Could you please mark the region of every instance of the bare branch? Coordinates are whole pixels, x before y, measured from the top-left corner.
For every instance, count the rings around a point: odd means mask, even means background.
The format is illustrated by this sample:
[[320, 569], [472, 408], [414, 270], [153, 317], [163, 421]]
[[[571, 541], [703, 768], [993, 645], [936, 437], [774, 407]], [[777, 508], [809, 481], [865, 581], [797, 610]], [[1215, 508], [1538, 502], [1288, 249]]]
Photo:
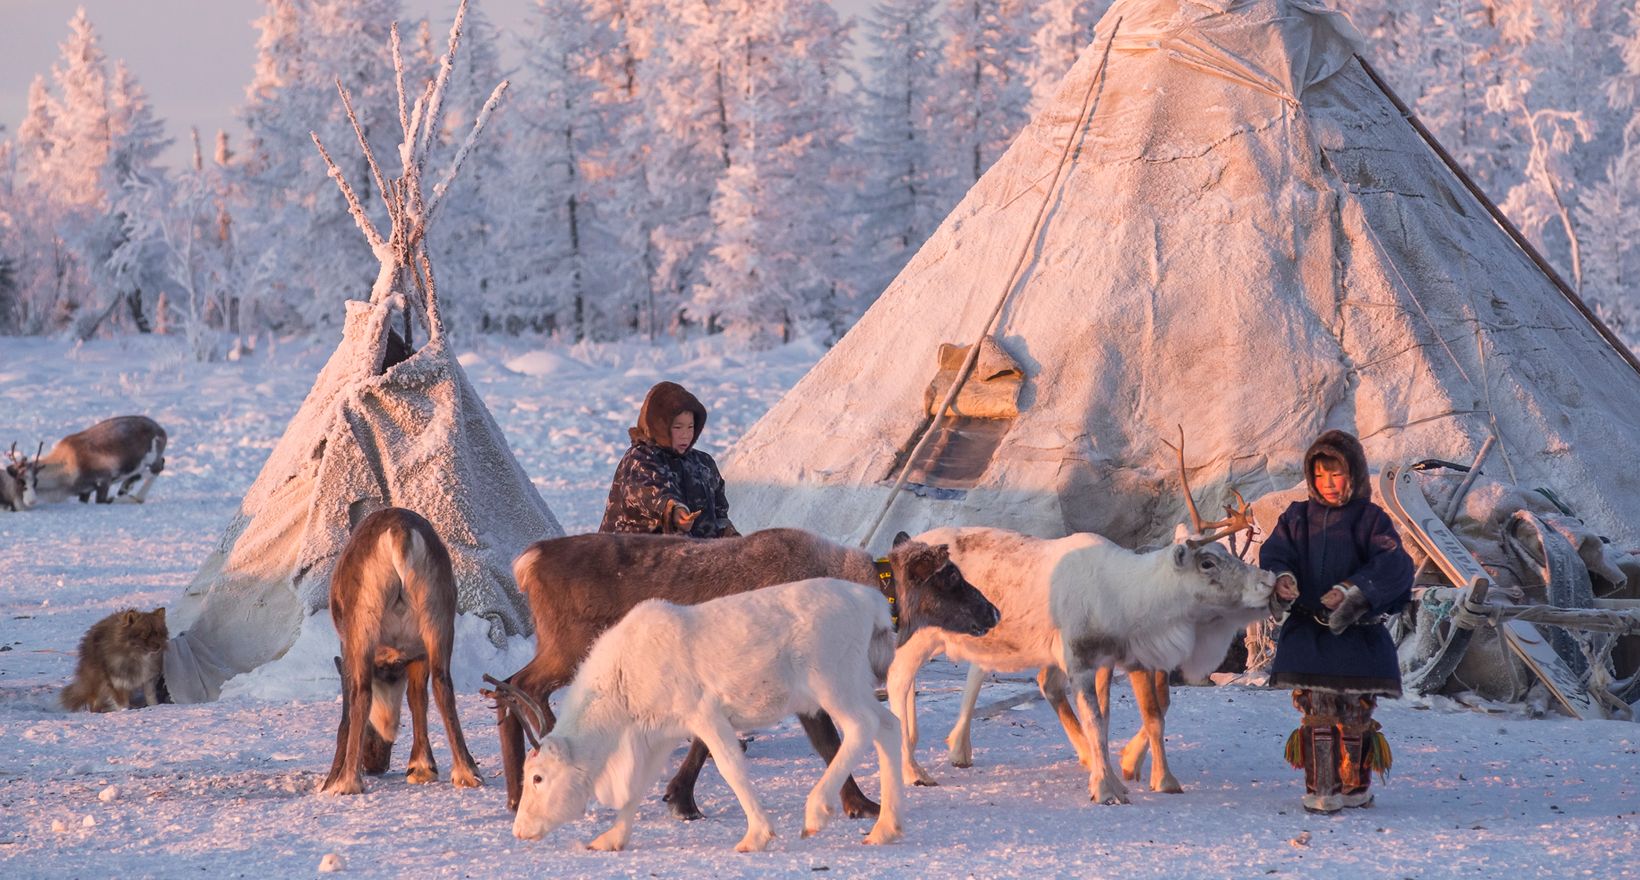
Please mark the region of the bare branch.
[[395, 205], [383, 174], [358, 120], [351, 101], [351, 97], [338, 77], [335, 81], [337, 90], [343, 103], [347, 118], [352, 126], [378, 190], [390, 216], [395, 213]]
[[348, 204], [350, 212], [369, 243], [373, 252], [379, 253], [385, 242], [366, 214], [354, 192], [337, 166], [332, 159], [317, 133], [310, 131], [310, 135], [317, 147], [328, 169], [328, 174], [337, 184]]
[[423, 296], [424, 315], [427, 321], [430, 339], [436, 341], [443, 336], [444, 327], [438, 303], [436, 287], [430, 261], [424, 246], [417, 250], [419, 272], [415, 275]]
[[404, 68], [401, 51], [401, 44], [397, 21], [391, 24], [390, 32], [392, 61], [394, 67], [399, 119], [401, 126], [401, 131], [407, 142], [409, 139], [409, 125], [406, 107], [406, 95], [404, 81]]
[[458, 151], [442, 180], [434, 187], [432, 199], [425, 214], [424, 226], [430, 223], [446, 192], [509, 85], [511, 81], [503, 80], [495, 89], [475, 119], [474, 125]]
[[417, 165], [424, 164], [430, 149], [436, 124], [440, 118], [446, 85], [453, 69], [453, 59], [459, 43], [467, 8], [467, 0], [461, 0], [453, 20], [446, 53], [439, 59], [439, 69], [431, 97], [427, 106], [425, 118], [418, 139], [417, 148], [413, 154]]

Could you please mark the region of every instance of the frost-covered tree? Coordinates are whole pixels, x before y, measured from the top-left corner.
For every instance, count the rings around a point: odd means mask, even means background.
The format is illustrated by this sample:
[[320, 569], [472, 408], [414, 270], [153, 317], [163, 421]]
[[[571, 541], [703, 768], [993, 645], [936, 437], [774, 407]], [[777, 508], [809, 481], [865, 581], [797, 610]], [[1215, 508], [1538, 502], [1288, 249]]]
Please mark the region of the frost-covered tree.
[[[433, 260], [445, 271], [440, 293], [447, 327], [457, 336], [482, 330], [490, 297], [501, 295], [509, 280], [521, 274], [513, 264], [523, 243], [505, 238], [506, 217], [517, 209], [512, 194], [516, 183], [509, 164], [516, 126], [515, 109], [504, 104], [487, 125], [488, 138], [470, 155], [441, 208], [439, 233], [428, 242]], [[499, 34], [477, 0], [468, 0], [460, 39], [462, 50], [454, 59], [445, 97], [438, 144], [431, 160], [438, 168], [449, 164], [497, 82], [505, 78], [500, 55]], [[442, 54], [446, 47], [431, 45], [429, 24], [421, 24], [413, 55]], [[436, 62], [414, 66], [434, 77]], [[526, 158], [515, 154], [511, 162]]]
[[725, 99], [724, 124], [730, 145], [727, 171], [718, 181], [711, 217], [716, 238], [691, 307], [710, 325], [723, 327], [757, 345], [787, 339], [829, 319], [835, 307], [840, 218], [831, 184], [846, 133], [835, 85], [846, 44], [846, 28], [825, 0], [758, 0], [722, 16], [719, 30]]
[[[341, 301], [366, 295], [371, 286], [377, 262], [355, 232], [353, 222], [313, 146], [310, 131], [331, 143], [353, 143], [353, 127], [336, 97], [338, 80], [349, 93], [359, 125], [366, 131], [389, 131], [398, 121], [391, 62], [383, 50], [399, 11], [399, 0], [267, 0], [265, 15], [255, 22], [260, 31], [253, 79], [240, 115], [249, 132], [237, 190], [243, 200], [238, 211], [244, 247], [260, 256], [258, 270], [248, 274], [252, 330], [263, 325], [279, 328], [324, 326], [342, 320]], [[358, 195], [368, 211], [381, 212], [373, 182], [363, 158], [343, 157], [345, 174], [363, 189]]]
[[941, 0], [882, 0], [874, 6], [863, 27], [870, 50], [860, 94], [860, 129], [856, 138], [856, 154], [864, 173], [856, 207], [861, 217], [859, 236], [860, 284], [869, 297], [881, 292], [939, 225], [961, 194], [948, 163], [949, 121], [941, 104], [943, 72], [938, 14]]
[[944, 19], [948, 32], [946, 56], [948, 94], [945, 99], [953, 126], [953, 165], [965, 190], [997, 160], [1028, 120], [1034, 52], [1032, 42], [1035, 31], [1031, 3], [1026, 0], [951, 0]]

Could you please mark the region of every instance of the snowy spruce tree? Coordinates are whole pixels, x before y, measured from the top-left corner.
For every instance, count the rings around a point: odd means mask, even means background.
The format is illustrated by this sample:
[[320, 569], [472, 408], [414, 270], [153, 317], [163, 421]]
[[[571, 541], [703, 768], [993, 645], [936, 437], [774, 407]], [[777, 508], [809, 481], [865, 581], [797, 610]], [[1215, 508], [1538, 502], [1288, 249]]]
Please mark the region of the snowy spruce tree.
[[846, 44], [846, 30], [829, 3], [819, 0], [760, 0], [726, 12], [719, 18], [726, 136], [730, 145], [726, 173], [718, 179], [711, 215], [716, 239], [691, 306], [710, 327], [721, 327], [757, 346], [790, 340], [796, 333], [831, 332], [826, 323], [843, 307], [839, 257], [846, 234], [832, 183], [846, 130], [835, 85]]
[[[280, 329], [334, 325], [342, 320], [342, 300], [366, 296], [374, 277], [375, 259], [356, 233], [345, 203], [330, 181], [309, 133], [316, 133], [327, 143], [352, 143], [356, 136], [337, 96], [337, 81], [348, 91], [359, 125], [366, 131], [389, 131], [398, 121], [391, 62], [383, 48], [399, 12], [398, 0], [267, 0], [265, 14], [256, 23], [261, 32], [252, 82], [240, 116], [249, 131], [237, 189], [242, 199], [235, 214], [245, 250], [259, 254], [259, 265], [250, 274], [249, 306], [255, 315], [240, 315], [242, 329], [250, 333], [263, 326]], [[360, 200], [373, 217], [381, 211], [374, 182], [362, 157], [342, 156], [343, 172], [360, 186]]]
[[941, 103], [943, 72], [938, 14], [941, 0], [882, 0], [874, 6], [862, 29], [871, 49], [860, 94], [860, 129], [855, 140], [855, 154], [863, 171], [857, 206], [860, 222], [858, 255], [860, 284], [868, 297], [880, 294], [939, 225], [961, 194], [949, 161], [950, 122]]
[[1026, 123], [1031, 99], [1034, 33], [1033, 4], [1027, 0], [950, 0], [945, 19], [948, 35], [946, 58], [948, 94], [945, 99], [954, 130], [951, 140], [953, 168], [964, 190], [975, 182], [1005, 150]]

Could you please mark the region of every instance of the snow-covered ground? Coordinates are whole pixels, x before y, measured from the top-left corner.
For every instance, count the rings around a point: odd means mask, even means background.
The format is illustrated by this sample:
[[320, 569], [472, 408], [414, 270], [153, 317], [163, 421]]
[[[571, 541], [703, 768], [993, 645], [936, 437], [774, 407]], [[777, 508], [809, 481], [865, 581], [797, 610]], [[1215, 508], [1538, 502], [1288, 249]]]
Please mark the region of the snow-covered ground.
[[[340, 699], [174, 705], [106, 715], [67, 715], [56, 706], [56, 691], [72, 674], [78, 638], [93, 621], [122, 607], [162, 605], [176, 595], [211, 547], [331, 349], [324, 343], [267, 343], [238, 361], [195, 365], [164, 339], [101, 341], [77, 349], [50, 340], [0, 338], [0, 446], [30, 447], [118, 413], [149, 413], [171, 431], [168, 466], [145, 507], [62, 505], [0, 516], [0, 875], [7, 877], [298, 876], [315, 874], [326, 853], [340, 856], [347, 874], [367, 876], [722, 876], [1339, 877], [1619, 877], [1640, 875], [1640, 728], [1630, 723], [1530, 720], [1510, 712], [1479, 713], [1440, 699], [1388, 701], [1379, 712], [1397, 764], [1374, 809], [1318, 818], [1297, 808], [1302, 778], [1282, 762], [1282, 746], [1297, 717], [1285, 692], [1235, 686], [1177, 689], [1169, 719], [1169, 751], [1186, 793], [1168, 796], [1137, 790], [1129, 807], [1089, 805], [1085, 779], [1050, 712], [1039, 700], [997, 710], [975, 726], [976, 767], [963, 771], [944, 765], [940, 737], [954, 715], [961, 670], [939, 661], [923, 676], [924, 759], [943, 785], [909, 790], [906, 841], [882, 850], [858, 845], [867, 824], [841, 820], [815, 839], [799, 840], [802, 799], [820, 770], [794, 722], [758, 734], [750, 747], [754, 777], [781, 834], [766, 854], [733, 853], [745, 824], [732, 795], [711, 770], [703, 775], [699, 796], [708, 819], [686, 825], [670, 818], [655, 791], [625, 854], [590, 853], [578, 848], [610, 821], [606, 809], [535, 844], [513, 840], [499, 778], [476, 791], [404, 783], [402, 745], [394, 774], [369, 782], [366, 795], [338, 800], [311, 794], [330, 759]], [[733, 355], [708, 347], [542, 349], [485, 339], [462, 360], [539, 490], [570, 533], [595, 528], [610, 474], [645, 391], [658, 378], [678, 379], [713, 411], [703, 447], [719, 453], [803, 374], [820, 350], [798, 345], [764, 355]], [[465, 731], [487, 775], [500, 764], [490, 713], [471, 692], [459, 699]], [[986, 687], [981, 706], [999, 707], [1035, 690], [1023, 676], [1007, 676]], [[1118, 693], [1115, 735], [1125, 739], [1137, 722], [1131, 697]], [[447, 774], [449, 757], [435, 723], [435, 754]]]

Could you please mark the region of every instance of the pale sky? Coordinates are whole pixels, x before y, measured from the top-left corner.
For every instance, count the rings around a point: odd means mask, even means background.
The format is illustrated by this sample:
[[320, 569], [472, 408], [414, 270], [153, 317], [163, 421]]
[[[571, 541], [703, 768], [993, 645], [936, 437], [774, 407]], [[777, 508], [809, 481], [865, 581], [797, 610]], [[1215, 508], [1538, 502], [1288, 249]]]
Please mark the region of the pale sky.
[[[251, 77], [257, 33], [251, 23], [263, 13], [263, 0], [0, 0], [0, 124], [6, 128], [0, 139], [12, 138], [24, 113], [29, 85], [36, 73], [48, 78], [76, 7], [84, 5], [110, 59], [124, 59], [150, 97], [157, 114], [166, 122], [167, 134], [176, 140], [169, 158], [179, 163], [185, 159], [188, 127], [197, 125], [208, 151], [218, 128], [226, 128], [237, 141], [239, 129], [233, 114]], [[481, 0], [485, 14], [502, 31], [518, 32], [525, 24], [530, 0]], [[407, 21], [427, 16], [446, 25], [456, 6], [455, 0], [402, 0]], [[872, 0], [834, 0], [844, 15], [860, 15]], [[503, 56], [509, 60], [516, 54], [511, 40], [503, 39]]]

